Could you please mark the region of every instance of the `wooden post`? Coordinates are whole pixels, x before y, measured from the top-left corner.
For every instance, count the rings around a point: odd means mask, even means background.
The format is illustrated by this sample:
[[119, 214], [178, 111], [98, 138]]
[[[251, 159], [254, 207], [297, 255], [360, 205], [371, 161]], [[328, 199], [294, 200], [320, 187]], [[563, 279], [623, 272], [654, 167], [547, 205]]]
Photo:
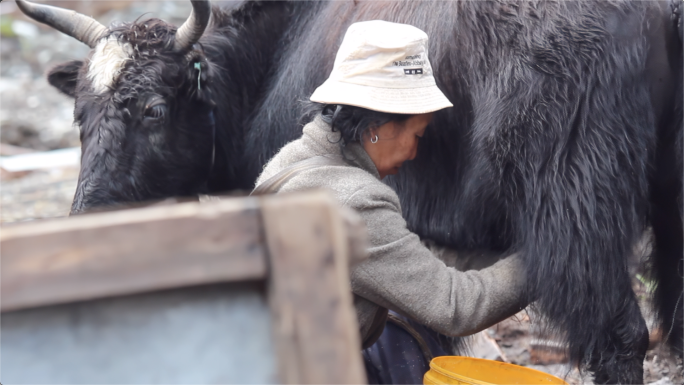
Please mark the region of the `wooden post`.
[[348, 256], [350, 246], [343, 218], [330, 195], [320, 192], [306, 194], [264, 197], [262, 201], [262, 213], [271, 266], [269, 288], [269, 300], [273, 315], [273, 327], [281, 380], [285, 383], [365, 383], [366, 379], [361, 358], [361, 348], [349, 281]]

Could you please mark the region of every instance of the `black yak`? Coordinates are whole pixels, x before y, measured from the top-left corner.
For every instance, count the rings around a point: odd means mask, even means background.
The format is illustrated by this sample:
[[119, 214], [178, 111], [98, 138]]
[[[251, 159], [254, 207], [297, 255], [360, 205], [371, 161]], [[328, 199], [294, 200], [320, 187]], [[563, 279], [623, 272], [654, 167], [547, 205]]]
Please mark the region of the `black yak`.
[[123, 202], [135, 202], [250, 187], [255, 178], [247, 179], [242, 171], [244, 123], [265, 90], [266, 79], [279, 48], [277, 37], [287, 34], [287, 28], [299, 24], [292, 19], [306, 16], [307, 7], [302, 3], [227, 3], [212, 9], [208, 1], [193, 1], [193, 13], [179, 29], [157, 18], [105, 27], [91, 18], [59, 8], [18, 1], [18, 6], [26, 14], [88, 44], [92, 49], [87, 58], [58, 65], [49, 71], [47, 81], [62, 92], [75, 98], [74, 122], [79, 126], [82, 146], [82, 165], [71, 213], [80, 213], [90, 208], [109, 206]]
[[306, 98], [329, 75], [336, 49], [348, 25], [354, 21], [379, 19], [415, 25], [430, 35], [431, 59], [439, 85], [456, 107], [436, 113], [431, 130], [420, 145], [418, 158], [387, 182], [398, 190], [406, 219], [419, 235], [459, 248], [491, 247], [522, 252], [527, 259], [530, 296], [569, 342], [571, 359], [588, 365], [598, 383], [637, 383], [642, 381], [642, 361], [649, 338], [631, 286], [626, 263], [633, 244], [651, 220], [655, 235], [654, 263], [659, 284], [658, 298], [663, 325], [670, 341], [681, 351], [682, 331], [682, 219], [677, 197], [681, 195], [682, 173], [681, 157], [681, 46], [668, 3], [647, 2], [611, 2], [477, 1], [473, 2], [422, 2], [377, 4], [370, 2], [334, 2], [321, 11], [280, 65], [269, 94], [257, 110], [248, 132], [249, 169], [256, 175], [264, 161], [272, 156], [282, 138], [293, 139], [300, 133], [292, 128], [298, 117], [297, 100]]
[[[530, 279], [529, 294], [549, 321], [566, 338], [573, 361], [590, 369], [599, 383], [642, 383], [642, 363], [649, 337], [630, 284], [626, 261], [632, 246], [650, 222], [654, 230], [653, 268], [659, 285], [656, 297], [664, 332], [679, 352], [682, 345], [682, 185], [682, 50], [676, 27], [679, 17], [667, 3], [631, 1], [560, 1], [386, 2], [250, 3], [234, 11], [234, 19], [215, 9], [209, 29], [188, 51], [174, 49], [176, 29], [159, 21], [136, 22], [103, 31], [88, 60], [56, 69], [49, 76], [52, 83], [76, 97], [76, 122], [82, 127], [83, 163], [73, 211], [78, 212], [94, 206], [236, 188], [249, 188], [266, 161], [285, 143], [298, 137], [303, 121], [301, 104], [328, 75], [338, 46], [348, 25], [355, 21], [379, 19], [415, 25], [429, 34], [431, 57], [439, 85], [456, 107], [437, 113], [414, 161], [388, 181], [401, 196], [403, 211], [414, 232], [455, 248], [491, 248], [524, 253]], [[125, 52], [120, 74], [99, 91], [90, 70], [105, 38], [134, 48]], [[160, 112], [150, 94], [163, 96], [165, 107]]]

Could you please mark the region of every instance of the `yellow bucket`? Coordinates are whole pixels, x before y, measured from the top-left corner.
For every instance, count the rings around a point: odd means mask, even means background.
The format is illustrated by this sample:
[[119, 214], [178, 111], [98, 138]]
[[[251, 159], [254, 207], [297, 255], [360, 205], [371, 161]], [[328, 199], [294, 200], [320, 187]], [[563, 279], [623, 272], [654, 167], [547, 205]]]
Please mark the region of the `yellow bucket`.
[[553, 384], [568, 385], [562, 379], [540, 371], [516, 365], [490, 360], [457, 356], [443, 356], [434, 358], [430, 364], [430, 369], [424, 376], [423, 383], [427, 385], [437, 384], [496, 385], [510, 384], [539, 385]]

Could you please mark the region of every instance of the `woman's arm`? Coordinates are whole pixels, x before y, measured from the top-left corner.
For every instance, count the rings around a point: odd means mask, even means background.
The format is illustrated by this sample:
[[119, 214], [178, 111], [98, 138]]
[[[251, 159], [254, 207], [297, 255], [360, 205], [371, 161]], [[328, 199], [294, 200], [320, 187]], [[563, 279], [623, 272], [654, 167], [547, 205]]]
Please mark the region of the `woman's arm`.
[[474, 270], [463, 272], [447, 266], [422, 244], [418, 236], [408, 230], [399, 208], [398, 199], [392, 190], [382, 184], [372, 184], [361, 189], [348, 200], [346, 205], [356, 210], [366, 222], [370, 241], [369, 258], [352, 269], [351, 279], [353, 292], [379, 305], [398, 312], [447, 335], [469, 335], [484, 329], [514, 314], [526, 306], [524, 269], [519, 256], [513, 255], [479, 271]]

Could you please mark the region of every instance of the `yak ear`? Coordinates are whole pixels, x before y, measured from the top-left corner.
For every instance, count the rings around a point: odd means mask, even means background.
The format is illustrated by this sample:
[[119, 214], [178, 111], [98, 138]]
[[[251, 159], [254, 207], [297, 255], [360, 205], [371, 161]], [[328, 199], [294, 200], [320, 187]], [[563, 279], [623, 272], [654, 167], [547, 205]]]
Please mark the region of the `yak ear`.
[[49, 69], [47, 77], [49, 83], [63, 93], [75, 98], [77, 81], [79, 71], [83, 64], [83, 61], [79, 60], [74, 60], [66, 63], [58, 64], [50, 70]]

